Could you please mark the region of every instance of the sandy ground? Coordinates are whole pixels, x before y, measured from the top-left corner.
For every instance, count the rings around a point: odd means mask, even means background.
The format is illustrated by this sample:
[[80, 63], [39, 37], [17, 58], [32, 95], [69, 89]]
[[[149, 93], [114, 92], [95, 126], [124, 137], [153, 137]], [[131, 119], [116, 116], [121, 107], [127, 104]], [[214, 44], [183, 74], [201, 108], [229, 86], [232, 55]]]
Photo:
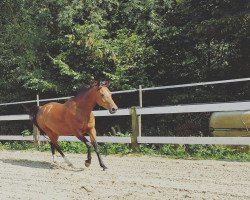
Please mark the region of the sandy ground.
[[18, 199], [25, 200], [77, 200], [92, 199], [128, 200], [183, 199], [223, 199], [228, 200], [233, 199], [237, 200], [246, 199], [250, 199], [250, 162], [238, 162], [216, 161], [173, 160], [160, 157], [138, 156], [103, 156], [104, 161], [109, 168], [107, 171], [102, 171], [98, 164], [97, 158], [94, 154], [92, 164], [88, 169], [84, 165], [84, 161], [87, 155], [71, 154], [67, 154], [68, 158], [73, 162], [75, 168], [69, 168], [58, 154], [56, 158], [56, 163], [52, 163], [50, 153], [15, 151], [0, 151], [0, 200], [14, 200]]

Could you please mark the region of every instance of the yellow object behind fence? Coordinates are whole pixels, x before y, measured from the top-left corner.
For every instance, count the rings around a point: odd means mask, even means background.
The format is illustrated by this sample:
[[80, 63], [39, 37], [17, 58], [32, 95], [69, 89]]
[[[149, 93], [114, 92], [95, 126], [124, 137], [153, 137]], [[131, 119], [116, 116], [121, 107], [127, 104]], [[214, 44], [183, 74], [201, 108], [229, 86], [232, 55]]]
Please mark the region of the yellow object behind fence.
[[241, 136], [249, 137], [250, 135], [250, 111], [235, 111], [233, 112], [216, 112], [211, 115], [210, 119], [210, 123], [209, 125], [212, 135], [216, 137], [243, 137]]

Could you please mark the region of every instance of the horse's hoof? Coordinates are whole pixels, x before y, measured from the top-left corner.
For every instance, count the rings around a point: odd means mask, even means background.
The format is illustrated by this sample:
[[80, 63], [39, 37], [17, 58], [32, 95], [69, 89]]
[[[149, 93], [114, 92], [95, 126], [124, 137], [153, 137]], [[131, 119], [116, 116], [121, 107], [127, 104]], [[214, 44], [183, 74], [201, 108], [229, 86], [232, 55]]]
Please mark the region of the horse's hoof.
[[103, 166], [103, 171], [107, 170], [108, 168], [105, 166]]
[[85, 166], [88, 167], [90, 166], [91, 162], [86, 160], [85, 162]]

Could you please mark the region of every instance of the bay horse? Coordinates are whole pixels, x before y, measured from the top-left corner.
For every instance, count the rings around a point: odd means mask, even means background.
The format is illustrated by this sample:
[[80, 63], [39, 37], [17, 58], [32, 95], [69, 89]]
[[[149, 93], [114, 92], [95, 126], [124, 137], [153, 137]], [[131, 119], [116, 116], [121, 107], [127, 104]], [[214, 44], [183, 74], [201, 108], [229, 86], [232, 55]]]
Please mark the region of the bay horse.
[[[89, 167], [91, 163], [91, 145], [92, 144], [97, 155], [99, 163], [103, 170], [107, 169], [103, 162], [99, 152], [98, 145], [96, 140], [95, 118], [92, 111], [96, 104], [108, 110], [112, 114], [116, 112], [118, 108], [114, 102], [110, 91], [108, 88], [110, 82], [106, 81], [98, 82], [94, 81], [87, 87], [82, 88], [79, 93], [62, 104], [60, 103], [52, 102], [36, 108], [30, 113], [31, 119], [41, 132], [45, 134], [50, 138], [50, 142], [53, 159], [54, 160], [55, 149], [59, 152], [69, 166], [73, 166], [64, 154], [58, 144], [58, 140], [59, 136], [71, 136], [73, 135], [83, 142], [84, 142], [87, 147], [87, 159], [84, 166]], [[84, 135], [89, 134], [91, 143], [87, 139]]]

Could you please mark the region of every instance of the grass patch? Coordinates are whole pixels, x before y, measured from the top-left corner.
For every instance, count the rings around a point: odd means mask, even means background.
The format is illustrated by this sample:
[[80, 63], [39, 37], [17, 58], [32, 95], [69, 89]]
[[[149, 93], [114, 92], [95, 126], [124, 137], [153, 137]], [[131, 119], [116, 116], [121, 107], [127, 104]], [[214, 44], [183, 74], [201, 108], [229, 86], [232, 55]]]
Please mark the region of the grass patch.
[[0, 142], [0, 150], [34, 150], [36, 149], [36, 145], [35, 147], [34, 143], [26, 142]]
[[[140, 145], [139, 152], [133, 152], [128, 144], [110, 144], [99, 144], [99, 148], [101, 153], [105, 155], [114, 154], [122, 154], [122, 155], [135, 153], [143, 155], [161, 156], [165, 156], [173, 158], [190, 159], [203, 159], [226, 160], [250, 161], [250, 155], [249, 146], [245, 146], [240, 148], [230, 148], [226, 146], [214, 145], [171, 145], [167, 144], [163, 145]], [[50, 144], [42, 144], [38, 147], [31, 142], [5, 142], [0, 144], [0, 150], [29, 150], [50, 151]], [[87, 153], [87, 149], [84, 143], [77, 142], [67, 142], [63, 141], [58, 143], [64, 152], [73, 153]]]

